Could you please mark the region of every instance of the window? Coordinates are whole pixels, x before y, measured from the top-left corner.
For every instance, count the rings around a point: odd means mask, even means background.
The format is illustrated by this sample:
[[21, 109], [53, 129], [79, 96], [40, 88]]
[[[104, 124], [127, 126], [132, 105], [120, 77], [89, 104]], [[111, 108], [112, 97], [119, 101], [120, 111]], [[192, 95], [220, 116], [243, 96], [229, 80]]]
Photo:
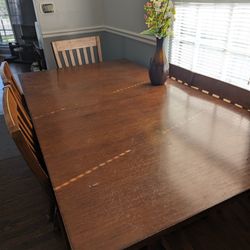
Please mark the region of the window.
[[15, 40], [14, 34], [12, 28], [12, 27], [9, 16], [7, 7], [6, 2], [5, 0], [0, 0], [0, 44], [7, 44], [10, 42], [14, 42]]
[[171, 57], [171, 63], [197, 73], [218, 79], [227, 82], [245, 89], [250, 90], [250, 4], [236, 3], [176, 3], [176, 21], [174, 27], [174, 37], [172, 42]]

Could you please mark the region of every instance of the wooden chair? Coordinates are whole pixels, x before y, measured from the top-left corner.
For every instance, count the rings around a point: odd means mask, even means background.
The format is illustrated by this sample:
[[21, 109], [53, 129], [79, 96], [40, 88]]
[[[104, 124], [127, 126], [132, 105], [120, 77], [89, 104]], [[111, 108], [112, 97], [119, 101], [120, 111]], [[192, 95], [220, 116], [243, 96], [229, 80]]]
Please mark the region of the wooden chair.
[[54, 202], [53, 193], [51, 187], [50, 181], [48, 176], [46, 170], [39, 148], [34, 131], [33, 125], [26, 111], [22, 105], [16, 100], [15, 95], [13, 91], [13, 87], [10, 85], [4, 88], [3, 99], [3, 105], [5, 121], [10, 134], [22, 155], [29, 167], [36, 177], [49, 197], [52, 206], [51, 211], [54, 210]]
[[[88, 37], [76, 39], [69, 40], [57, 41], [52, 42], [52, 45], [55, 57], [58, 67], [59, 68], [63, 68], [64, 66], [68, 67], [73, 66], [87, 64], [92, 63], [96, 63], [95, 53], [94, 48], [95, 47], [97, 48], [97, 52], [98, 62], [102, 62], [103, 61], [102, 56], [102, 52], [101, 47], [100, 40], [99, 36], [95, 36], [91, 37]], [[90, 57], [89, 59], [89, 55], [90, 53]]]
[[12, 87], [13, 92], [16, 98], [26, 107], [23, 94], [12, 73], [9, 65], [7, 61], [3, 61], [5, 62], [2, 62], [0, 71], [4, 86], [11, 85]]

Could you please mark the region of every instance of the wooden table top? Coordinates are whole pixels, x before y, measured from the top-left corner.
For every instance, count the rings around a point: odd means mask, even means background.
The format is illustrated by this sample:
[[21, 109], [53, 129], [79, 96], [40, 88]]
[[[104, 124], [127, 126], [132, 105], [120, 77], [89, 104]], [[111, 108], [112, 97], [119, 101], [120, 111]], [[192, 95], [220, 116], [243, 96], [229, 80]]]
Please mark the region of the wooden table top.
[[116, 61], [67, 69], [25, 74], [21, 76], [22, 86], [47, 166], [66, 230], [72, 249], [123, 249], [195, 215], [200, 212], [250, 188], [250, 116], [248, 112], [170, 80], [166, 86], [153, 87], [149, 83], [146, 69], [128, 61]]

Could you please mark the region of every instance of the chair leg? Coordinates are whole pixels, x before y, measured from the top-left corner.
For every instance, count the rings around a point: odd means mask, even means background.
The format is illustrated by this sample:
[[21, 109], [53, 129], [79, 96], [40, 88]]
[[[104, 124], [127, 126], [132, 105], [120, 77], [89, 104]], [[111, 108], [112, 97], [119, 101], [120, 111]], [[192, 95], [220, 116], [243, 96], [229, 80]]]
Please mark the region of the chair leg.
[[53, 203], [50, 204], [49, 215], [49, 220], [50, 222], [54, 222], [55, 218], [55, 216], [57, 208], [55, 204]]
[[55, 231], [59, 231], [60, 229], [59, 221], [58, 216], [58, 209], [56, 205], [57, 204], [51, 203], [49, 211], [49, 222], [52, 222], [53, 224], [53, 230]]
[[148, 244], [147, 249], [148, 250], [165, 250], [165, 249], [161, 241], [157, 239], [155, 239], [155, 240]]
[[53, 215], [53, 219], [52, 219], [54, 231], [61, 231], [60, 219], [59, 212], [57, 206], [54, 207]]
[[64, 226], [61, 216], [60, 212], [56, 206], [55, 213], [54, 230], [56, 230], [60, 231], [61, 234], [64, 240], [65, 244], [65, 246], [68, 248], [66, 249], [71, 249], [68, 239]]

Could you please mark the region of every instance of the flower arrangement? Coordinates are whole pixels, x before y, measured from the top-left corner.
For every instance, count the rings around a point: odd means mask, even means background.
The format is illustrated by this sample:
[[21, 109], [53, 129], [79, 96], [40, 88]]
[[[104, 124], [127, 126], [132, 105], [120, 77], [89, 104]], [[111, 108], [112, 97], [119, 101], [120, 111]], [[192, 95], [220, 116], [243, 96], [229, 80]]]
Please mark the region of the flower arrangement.
[[169, 37], [173, 35], [173, 25], [175, 18], [175, 8], [173, 2], [170, 0], [150, 0], [144, 5], [144, 9], [146, 13], [144, 17], [145, 17], [145, 22], [148, 28], [148, 29], [142, 32], [143, 35], [151, 35], [156, 37], [160, 39], [162, 38]]

